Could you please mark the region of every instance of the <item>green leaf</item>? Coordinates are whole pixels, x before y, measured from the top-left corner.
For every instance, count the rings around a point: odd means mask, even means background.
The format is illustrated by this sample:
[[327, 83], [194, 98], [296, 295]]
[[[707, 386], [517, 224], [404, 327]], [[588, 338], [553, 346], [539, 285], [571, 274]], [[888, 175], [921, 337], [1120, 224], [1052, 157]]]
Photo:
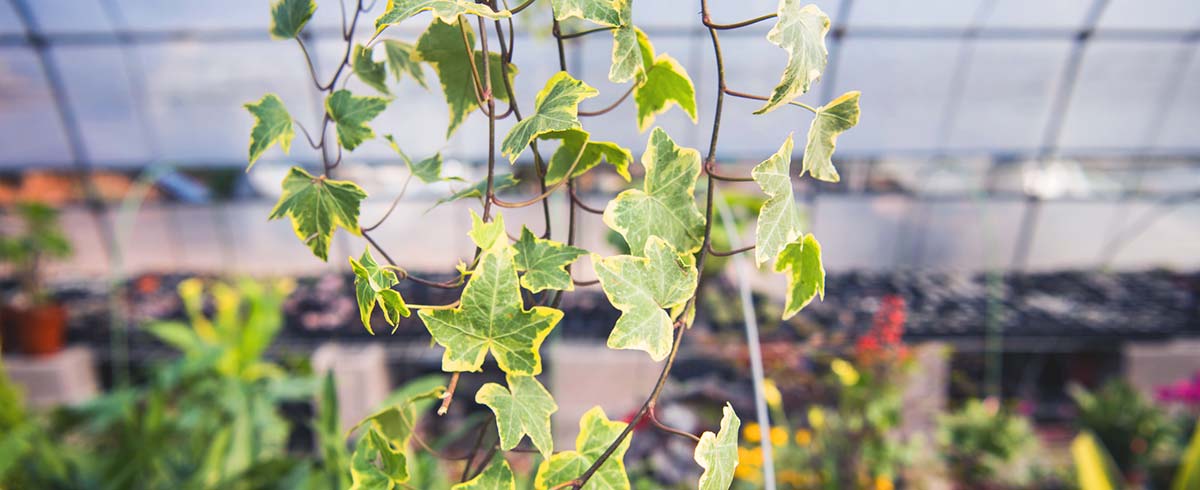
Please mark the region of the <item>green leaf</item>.
[[249, 150], [249, 162], [248, 169], [253, 166], [257, 159], [273, 144], [277, 142], [286, 154], [290, 151], [290, 144], [295, 135], [292, 118], [278, 96], [274, 94], [267, 94], [256, 103], [248, 103], [243, 106], [255, 117], [255, 124], [252, 129]]
[[1200, 423], [1195, 428], [1189, 443], [1182, 454], [1179, 468], [1172, 483], [1171, 490], [1184, 490], [1200, 488]]
[[495, 383], [488, 383], [481, 387], [475, 398], [476, 403], [488, 406], [495, 414], [502, 451], [507, 451], [516, 447], [524, 436], [528, 435], [531, 441], [539, 450], [544, 458], [549, 458], [553, 452], [553, 443], [550, 416], [559, 409], [550, 393], [533, 376], [521, 376], [507, 375], [506, 380], [508, 388]]
[[331, 238], [335, 229], [339, 226], [356, 235], [361, 234], [358, 222], [360, 203], [368, 194], [353, 182], [332, 180], [323, 176], [315, 177], [299, 167], [292, 167], [282, 183], [283, 192], [268, 218], [272, 220], [286, 216], [290, 217], [297, 236], [310, 247], [315, 255], [323, 260], [327, 260]]
[[542, 139], [561, 139], [562, 143], [551, 157], [547, 168], [546, 179], [547, 185], [553, 185], [565, 178], [568, 170], [574, 165], [571, 177], [576, 179], [603, 161], [613, 165], [615, 171], [628, 182], [632, 179], [627, 168], [633, 159], [631, 152], [613, 142], [591, 141], [588, 132], [581, 130], [567, 130], [547, 133], [542, 135]]
[[501, 454], [497, 454], [487, 468], [480, 474], [474, 478], [468, 481], [454, 485], [450, 490], [515, 490], [516, 486], [514, 475], [510, 466]]
[[791, 156], [793, 148], [793, 139], [791, 133], [776, 153], [752, 169], [752, 177], [768, 197], [760, 210], [757, 223], [755, 257], [756, 263], [760, 266], [777, 256], [787, 244], [796, 239], [801, 233], [803, 224], [800, 210], [794, 198], [790, 172]]
[[753, 113], [758, 114], [769, 112], [807, 92], [812, 84], [819, 78], [826, 67], [828, 52], [825, 42], [825, 37], [830, 27], [830, 21], [827, 15], [815, 5], [802, 5], [800, 0], [780, 0], [777, 12], [779, 20], [766, 36], [770, 42], [783, 48], [788, 52], [789, 60], [780, 82], [774, 89], [766, 104]]
[[272, 19], [270, 31], [272, 37], [278, 39], [289, 39], [297, 37], [303, 28], [313, 15], [317, 7], [313, 0], [279, 0], [272, 5]]
[[734, 478], [734, 470], [739, 463], [738, 450], [738, 435], [740, 427], [740, 420], [728, 402], [723, 409], [723, 414], [718, 433], [704, 432], [695, 450], [694, 459], [704, 470], [699, 480], [698, 490], [728, 490]]
[[643, 255], [643, 250], [650, 236], [656, 235], [679, 248], [681, 253], [695, 253], [703, 244], [704, 216], [694, 202], [695, 185], [701, 169], [699, 153], [693, 149], [680, 147], [659, 127], [652, 131], [641, 161], [645, 169], [644, 190], [632, 189], [623, 191], [607, 205], [603, 217], [605, 223], [624, 237], [633, 255]]
[[374, 132], [366, 123], [372, 120], [384, 110], [390, 101], [385, 97], [362, 96], [354, 96], [347, 90], [343, 89], [336, 91], [326, 99], [326, 110], [332, 120], [337, 126], [337, 133], [339, 141], [342, 147], [348, 150], [353, 150], [366, 140], [374, 138]]
[[623, 255], [604, 258], [592, 255], [595, 273], [611, 304], [622, 312], [607, 341], [608, 347], [616, 349], [635, 349], [647, 351], [655, 361], [661, 361], [669, 354], [672, 342], [672, 318], [665, 310], [684, 304], [694, 294], [698, 278], [694, 258], [690, 253], [681, 255], [667, 242], [658, 236], [651, 236], [645, 247], [645, 257]]
[[697, 112], [694, 85], [683, 66], [673, 58], [665, 54], [655, 57], [653, 47], [644, 33], [639, 29], [637, 35], [646, 74], [645, 82], [635, 85], [633, 95], [637, 106], [638, 130], [643, 131], [652, 125], [657, 115], [668, 111], [673, 106], [677, 105], [687, 113], [693, 122], [697, 122]]
[[[408, 480], [407, 460], [403, 447], [397, 447], [390, 443], [377, 429], [373, 428], [359, 439], [351, 459], [351, 477], [352, 483], [351, 490], [367, 490], [392, 489]], [[375, 461], [379, 459], [380, 465]]]
[[612, 63], [610, 67], [609, 80], [615, 83], [622, 83], [632, 80], [640, 84], [645, 80], [646, 72], [646, 67], [638, 41], [637, 33], [632, 21], [632, 0], [621, 0], [617, 6], [619, 9], [620, 21], [613, 30], [613, 36]]
[[504, 248], [508, 247], [509, 242], [504, 223], [503, 215], [498, 214], [494, 220], [489, 222], [484, 222], [474, 210], [470, 210], [472, 221], [472, 229], [468, 232], [468, 236], [472, 239], [476, 246], [483, 250], [490, 250], [497, 247]]
[[491, 351], [501, 369], [508, 374], [533, 376], [539, 374], [542, 368], [539, 349], [546, 337], [562, 317], [563, 313], [556, 309], [538, 306], [528, 310], [524, 309], [514, 259], [516, 252], [505, 240], [494, 240], [500, 244], [483, 251], [462, 296], [460, 305], [454, 309], [438, 310], [420, 310], [419, 315], [436, 342], [446, 348], [441, 366], [445, 372], [480, 371], [487, 352]]
[[352, 67], [355, 74], [365, 83], [375, 89], [384, 94], [391, 94], [386, 85], [387, 68], [385, 62], [378, 62], [372, 59], [373, 50], [367, 50], [362, 44], [358, 44], [353, 48]]
[[605, 26], [617, 26], [621, 24], [621, 10], [631, 1], [627, 0], [551, 0], [552, 7], [556, 20], [563, 21], [572, 17], [587, 20]]
[[369, 333], [374, 334], [370, 321], [372, 312], [375, 306], [379, 306], [389, 324], [397, 328], [400, 317], [410, 317], [410, 311], [400, 293], [390, 288], [399, 282], [395, 273], [382, 267], [376, 262], [367, 248], [359, 260], [348, 258], [355, 276], [355, 289], [362, 322]]
[[525, 119], [514, 125], [502, 143], [502, 153], [513, 163], [535, 137], [551, 132], [582, 128], [578, 116], [578, 105], [582, 100], [596, 96], [598, 91], [587, 84], [574, 78], [565, 71], [561, 71], [547, 81], [545, 86], [536, 96], [534, 113]]
[[[612, 442], [623, 432], [627, 424], [622, 422], [610, 421], [601, 407], [596, 406], [584, 414], [580, 422], [580, 432], [576, 440], [576, 450], [561, 452], [544, 461], [539, 467], [535, 479], [534, 487], [538, 490], [545, 490], [577, 478], [601, 456]], [[623, 460], [632, 438], [631, 434], [619, 444], [609, 458], [598, 469], [582, 490], [630, 490], [630, 484]]]
[[508, 10], [494, 11], [485, 4], [477, 3], [473, 0], [389, 0], [386, 11], [376, 21], [376, 28], [380, 29], [386, 26], [400, 23], [418, 13], [426, 10], [430, 11], [437, 20], [447, 23], [454, 23], [462, 15], [475, 15], [493, 19], [506, 18], [512, 16]]
[[413, 78], [421, 87], [427, 88], [423, 70], [420, 64], [420, 58], [416, 51], [416, 46], [409, 43], [391, 39], [383, 40], [388, 66], [398, 83], [406, 73]]
[[783, 319], [787, 320], [795, 315], [818, 295], [823, 299], [825, 284], [825, 273], [822, 263], [820, 245], [812, 234], [808, 234], [787, 244], [777, 257], [775, 268], [777, 272], [788, 272], [788, 290]]
[[[448, 196], [437, 201], [434, 206], [435, 207], [442, 204], [455, 201], [466, 198], [477, 198], [481, 199], [485, 196], [487, 185], [487, 180], [483, 179], [469, 187], [460, 190]], [[497, 191], [515, 186], [520, 182], [511, 174], [494, 175], [493, 184], [493, 190]]]
[[463, 179], [456, 177], [444, 177], [441, 175], [443, 163], [442, 155], [438, 153], [419, 162], [414, 163], [399, 146], [392, 135], [388, 134], [383, 136], [390, 146], [401, 158], [405, 164], [416, 178], [427, 184], [433, 183], [445, 180], [461, 181]]
[[533, 293], [549, 289], [564, 291], [570, 291], [575, 288], [569, 272], [565, 268], [579, 257], [587, 254], [586, 250], [554, 241], [535, 237], [528, 228], [523, 227], [520, 239], [514, 246], [518, 253], [516, 257], [517, 269], [524, 272], [520, 280], [522, 286]]
[[[479, 107], [475, 91], [473, 74], [469, 58], [465, 56], [466, 50], [458, 22], [448, 24], [436, 19], [421, 36], [417, 44], [417, 57], [431, 64], [437, 73], [450, 114], [446, 137], [450, 137], [468, 116]], [[488, 64], [491, 77], [494, 97], [503, 101], [508, 101], [508, 91], [504, 89], [505, 83], [501, 57], [498, 53], [491, 53]], [[475, 70], [483, 71], [483, 51], [475, 50]], [[516, 67], [509, 63], [507, 70], [508, 85], [512, 86], [513, 78], [517, 72]], [[470, 46], [475, 46], [475, 35], [469, 24], [464, 25]]]
[[832, 155], [836, 147], [837, 137], [843, 132], [855, 126], [859, 120], [859, 91], [851, 91], [818, 108], [809, 130], [807, 138], [807, 143], [802, 162], [801, 176], [807, 171], [813, 178], [829, 182], [838, 182], [840, 177], [832, 162]]

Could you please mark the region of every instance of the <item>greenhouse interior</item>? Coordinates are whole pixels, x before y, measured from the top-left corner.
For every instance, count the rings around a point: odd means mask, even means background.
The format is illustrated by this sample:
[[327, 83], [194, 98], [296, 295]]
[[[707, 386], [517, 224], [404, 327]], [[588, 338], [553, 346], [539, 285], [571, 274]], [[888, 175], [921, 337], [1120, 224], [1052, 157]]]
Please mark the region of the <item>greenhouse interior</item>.
[[1184, 0], [0, 0], [0, 490], [97, 489], [563, 490], [942, 489], [1200, 490], [1200, 1]]

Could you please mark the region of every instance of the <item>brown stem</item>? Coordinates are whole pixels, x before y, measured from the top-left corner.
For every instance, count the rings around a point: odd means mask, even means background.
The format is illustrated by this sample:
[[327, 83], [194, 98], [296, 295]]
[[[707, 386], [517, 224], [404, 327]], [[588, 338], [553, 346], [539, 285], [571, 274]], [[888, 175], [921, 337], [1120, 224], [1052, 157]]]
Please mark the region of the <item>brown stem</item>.
[[573, 202], [577, 205], [582, 209], [588, 212], [595, 214], [602, 215], [605, 211], [602, 209], [592, 207], [583, 202], [581, 198], [579, 198], [573, 185], [570, 190], [570, 196]]
[[724, 175], [718, 172], [715, 167], [716, 167], [715, 162], [711, 161], [706, 161], [704, 167], [705, 172], [712, 178], [717, 180], [731, 182], [751, 182], [755, 180], [750, 177], [737, 177]]
[[[754, 100], [765, 101], [771, 100], [768, 97], [745, 93], [726, 88], [724, 92], [729, 95], [742, 98]], [[817, 113], [817, 109], [803, 103], [796, 101], [789, 101], [787, 104], [803, 108], [813, 113]]]
[[594, 111], [578, 111], [578, 115], [582, 117], [590, 117], [603, 115], [615, 109], [627, 99], [632, 93], [634, 89], [633, 84], [618, 100], [617, 100], [605, 108]]
[[583, 287], [595, 285], [601, 282], [597, 279], [591, 280], [578, 280], [572, 279], [574, 285]]
[[700, 437], [694, 435], [694, 434], [667, 426], [658, 420], [655, 409], [650, 408], [648, 418], [656, 428], [665, 432], [676, 435], [688, 438], [697, 443], [700, 443]]
[[563, 40], [571, 39], [580, 37], [595, 33], [610, 31], [614, 29], [614, 27], [600, 27], [577, 32], [564, 34], [557, 30], [555, 31], [555, 35], [558, 39]]
[[728, 24], [716, 24], [706, 17], [703, 20], [703, 24], [710, 29], [722, 30], [735, 29], [751, 25], [777, 17], [777, 14], [772, 13], [740, 22]]
[[443, 401], [437, 412], [439, 416], [444, 415], [447, 413], [452, 402], [453, 398], [461, 373], [459, 372], [454, 372], [452, 374], [446, 390], [442, 397]]
[[753, 250], [757, 247], [755, 244], [728, 251], [718, 251], [712, 248], [711, 243], [707, 248], [709, 254], [719, 257], [726, 257]]

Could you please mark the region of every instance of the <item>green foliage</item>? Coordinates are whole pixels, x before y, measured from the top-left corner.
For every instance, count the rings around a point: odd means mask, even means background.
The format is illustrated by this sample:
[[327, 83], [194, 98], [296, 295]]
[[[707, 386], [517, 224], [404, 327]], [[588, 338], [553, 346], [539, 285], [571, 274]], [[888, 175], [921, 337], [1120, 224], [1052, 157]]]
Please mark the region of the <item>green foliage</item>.
[[425, 183], [429, 184], [445, 180], [462, 181], [457, 177], [444, 177], [441, 175], [443, 163], [442, 155], [439, 153], [415, 163], [403, 151], [396, 142], [393, 136], [389, 134], [383, 136], [389, 145], [401, 158], [413, 176]]
[[1036, 442], [1028, 420], [1000, 408], [998, 400], [990, 399], [985, 401], [970, 400], [958, 411], [939, 417], [938, 442], [942, 456], [955, 481], [973, 488], [996, 477], [1001, 469], [1015, 457]]
[[[484, 56], [482, 51], [474, 51], [474, 60], [465, 56], [464, 35], [466, 45], [475, 46], [475, 34], [469, 23], [438, 19], [434, 21], [418, 40], [416, 49], [419, 60], [429, 63], [436, 71], [449, 111], [450, 120], [446, 136], [451, 137], [468, 115], [479, 108], [473, 74], [484, 72]], [[510, 63], [505, 68], [499, 54], [490, 52], [487, 63], [494, 95], [500, 101], [508, 101], [507, 91], [503, 87], [512, 85], [517, 68]]]
[[695, 451], [694, 460], [705, 470], [700, 478], [698, 488], [702, 490], [724, 490], [729, 488], [734, 478], [734, 471], [738, 463], [738, 435], [741, 423], [731, 406], [727, 404], [723, 409], [723, 413], [718, 434], [706, 432], [702, 435]]
[[786, 305], [783, 314], [783, 319], [786, 320], [792, 317], [819, 295], [823, 298], [825, 286], [825, 273], [822, 263], [820, 245], [812, 234], [808, 234], [787, 244], [779, 254], [775, 266], [777, 272], [787, 272], [788, 282]]
[[608, 346], [615, 349], [634, 349], [646, 351], [656, 362], [667, 357], [672, 345], [672, 317], [665, 311], [682, 305], [691, 298], [697, 285], [698, 276], [693, 257], [688, 254], [681, 255], [667, 242], [657, 236], [651, 236], [645, 247], [645, 257], [624, 255], [604, 258], [593, 255], [594, 270], [610, 302], [622, 312], [608, 339]]
[[859, 118], [859, 92], [853, 90], [817, 109], [808, 134], [808, 140], [803, 159], [801, 176], [806, 171], [814, 178], [829, 182], [839, 182], [840, 177], [832, 163], [831, 158], [836, 146], [836, 139], [843, 132], [855, 126]]
[[415, 46], [409, 43], [391, 39], [383, 40], [388, 67], [398, 83], [406, 75], [411, 76], [422, 88], [427, 88], [423, 70]]
[[507, 461], [502, 456], [497, 455], [484, 471], [474, 478], [468, 481], [452, 486], [451, 490], [515, 490], [516, 486], [515, 478], [512, 470]]
[[279, 39], [289, 39], [297, 37], [302, 29], [312, 17], [317, 7], [313, 0], [279, 0], [272, 5], [272, 20], [270, 32], [272, 37]]
[[384, 314], [385, 320], [394, 327], [398, 327], [399, 318], [410, 316], [410, 311], [400, 294], [391, 288], [399, 282], [395, 272], [382, 267], [376, 262], [367, 248], [359, 260], [349, 259], [353, 271], [355, 275], [355, 290], [362, 323], [369, 333], [374, 334], [371, 324], [371, 314], [377, 305]]
[[[451, 309], [424, 309], [419, 311], [419, 315], [435, 341], [446, 349], [442, 361], [443, 370], [451, 372], [464, 371], [479, 371], [488, 352], [492, 352], [500, 368], [508, 374], [533, 376], [541, 373], [542, 367], [539, 349], [546, 337], [562, 317], [561, 310], [540, 306], [527, 309], [523, 307], [514, 258], [517, 253], [504, 236], [489, 243], [482, 242], [473, 235], [483, 252], [465, 289], [459, 306]], [[484, 224], [477, 218], [474, 229], [477, 233]], [[497, 221], [503, 231], [502, 219], [497, 215]]]
[[[627, 424], [609, 420], [603, 409], [597, 406], [585, 413], [580, 422], [580, 431], [577, 437], [575, 450], [559, 452], [543, 462], [538, 469], [535, 481], [535, 490], [545, 490], [574, 479], [585, 471], [606, 450], [608, 446], [625, 428]], [[632, 439], [627, 438], [618, 445], [610, 458], [603, 463], [582, 490], [630, 490], [630, 485], [625, 469], [624, 456]]]
[[617, 173], [628, 182], [631, 178], [628, 168], [633, 158], [630, 151], [612, 142], [591, 141], [588, 133], [581, 130], [567, 130], [550, 132], [542, 135], [542, 139], [561, 139], [562, 143], [551, 157], [546, 173], [546, 181], [549, 186], [562, 182], [569, 170], [572, 178], [577, 178], [604, 161], [612, 165]]
[[699, 153], [694, 149], [678, 147], [662, 128], [656, 128], [651, 134], [641, 161], [646, 173], [644, 188], [624, 190], [605, 207], [603, 218], [605, 224], [622, 235], [634, 255], [642, 255], [650, 237], [658, 236], [682, 253], [696, 253], [703, 243], [705, 215], [699, 211], [694, 198], [695, 184], [701, 169]]
[[[373, 60], [373, 51], [360, 44], [354, 47], [352, 62], [351, 66], [356, 76], [366, 84], [384, 94], [391, 94], [386, 84], [387, 72], [387, 63]], [[399, 78], [399, 71], [394, 66], [393, 70], [396, 70], [396, 77]]]
[[[435, 206], [467, 198], [477, 198], [482, 200], [486, 196], [486, 192], [488, 185], [488, 181], [484, 179], [470, 186], [457, 191], [450, 195], [437, 201]], [[494, 176], [492, 187], [493, 191], [498, 191], [516, 186], [520, 182], [511, 174], [502, 174]]]
[[295, 134], [291, 117], [280, 99], [275, 94], [267, 94], [256, 104], [248, 103], [243, 106], [255, 117], [255, 124], [252, 130], [249, 151], [249, 160], [248, 169], [252, 167], [257, 160], [271, 145], [278, 143], [285, 153], [290, 152], [290, 145]]
[[387, 26], [399, 23], [422, 11], [431, 11], [434, 17], [441, 22], [454, 23], [460, 16], [469, 14], [492, 19], [506, 18], [511, 16], [507, 10], [495, 11], [486, 5], [469, 0], [389, 0], [387, 11], [376, 20], [376, 29], [381, 29]]
[[1080, 428], [1090, 431], [1110, 454], [1121, 474], [1128, 475], [1145, 471], [1151, 463], [1150, 458], [1167, 444], [1174, 434], [1171, 426], [1164, 413], [1126, 381], [1115, 379], [1106, 383], [1096, 392], [1092, 393], [1077, 385], [1070, 386], [1068, 390], [1079, 409], [1077, 421]]
[[534, 139], [547, 133], [570, 130], [577, 130], [582, 127], [578, 117], [578, 105], [582, 100], [596, 96], [599, 92], [587, 84], [574, 78], [564, 71], [560, 71], [548, 81], [543, 89], [537, 94], [534, 113], [513, 126], [501, 145], [503, 155], [507, 156], [511, 162], [515, 161]]
[[582, 256], [587, 254], [587, 250], [553, 241], [535, 237], [528, 228], [523, 227], [520, 239], [515, 243], [517, 270], [523, 272], [520, 282], [523, 287], [534, 294], [548, 289], [569, 291], [574, 289], [574, 284], [566, 267]]
[[58, 210], [44, 204], [35, 202], [21, 202], [13, 208], [20, 220], [19, 231], [5, 230], [4, 236], [0, 236], [0, 263], [12, 264], [14, 274], [21, 284], [24, 302], [39, 304], [47, 299], [42, 283], [42, 269], [47, 259], [67, 258], [72, 252], [72, 245], [60, 227]]
[[695, 89], [692, 81], [680, 63], [666, 54], [655, 56], [653, 47], [648, 38], [640, 29], [636, 31], [644, 69], [646, 76], [643, 82], [635, 85], [633, 92], [634, 99], [637, 106], [637, 119], [639, 132], [653, 125], [656, 116], [666, 112], [673, 106], [678, 106], [686, 112], [693, 122], [697, 122], [697, 111], [695, 97]]
[[347, 150], [353, 150], [367, 140], [374, 138], [375, 134], [367, 124], [382, 112], [388, 105], [389, 99], [381, 97], [354, 96], [348, 90], [336, 90], [326, 99], [325, 106], [328, 116], [336, 124], [338, 140], [343, 148]]
[[515, 447], [526, 434], [545, 459], [553, 455], [553, 441], [551, 432], [550, 417], [559, 408], [545, 387], [532, 376], [519, 376], [507, 375], [506, 380], [508, 388], [495, 383], [485, 384], [476, 394], [475, 401], [492, 409], [495, 414], [501, 446], [501, 450], [511, 450]]
[[1091, 432], [1083, 431], [1072, 442], [1070, 450], [1076, 467], [1077, 477], [1081, 490], [1115, 490], [1119, 488], [1120, 479], [1117, 475], [1115, 467], [1110, 457]]
[[629, 2], [625, 0], [551, 0], [556, 19], [562, 21], [571, 18], [577, 18], [587, 20], [605, 26], [617, 26], [622, 23], [621, 14], [622, 7]]
[[755, 167], [752, 172], [752, 177], [768, 197], [759, 212], [757, 223], [755, 258], [756, 263], [761, 266], [779, 255], [789, 243], [795, 240], [801, 232], [803, 224], [799, 207], [795, 200], [791, 180], [790, 170], [793, 141], [790, 133], [778, 152]]
[[368, 194], [352, 182], [327, 179], [324, 175], [315, 177], [299, 167], [292, 167], [282, 184], [283, 191], [277, 203], [270, 213], [269, 219], [277, 219], [287, 216], [291, 219], [295, 233], [300, 240], [309, 246], [315, 255], [323, 260], [328, 260], [328, 252], [333, 233], [338, 226], [356, 235], [361, 234], [358, 222], [360, 203]]
[[775, 25], [768, 34], [767, 39], [787, 51], [789, 60], [780, 82], [774, 89], [767, 103], [754, 114], [767, 113], [789, 102], [808, 91], [810, 87], [820, 76], [826, 67], [828, 52], [825, 43], [825, 37], [830, 27], [830, 19], [815, 5], [802, 5], [801, 0], [781, 0], [777, 11], [778, 19]]

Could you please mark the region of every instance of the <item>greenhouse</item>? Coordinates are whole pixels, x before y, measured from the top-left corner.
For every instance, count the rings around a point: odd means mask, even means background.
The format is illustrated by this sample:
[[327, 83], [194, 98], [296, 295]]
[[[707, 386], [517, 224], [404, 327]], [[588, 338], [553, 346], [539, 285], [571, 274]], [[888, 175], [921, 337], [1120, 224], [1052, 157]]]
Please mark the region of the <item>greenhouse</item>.
[[0, 489], [518, 489], [541, 490], [959, 489], [1200, 490], [1200, 22], [1200, 2], [1191, 0], [562, 0], [0, 0]]

